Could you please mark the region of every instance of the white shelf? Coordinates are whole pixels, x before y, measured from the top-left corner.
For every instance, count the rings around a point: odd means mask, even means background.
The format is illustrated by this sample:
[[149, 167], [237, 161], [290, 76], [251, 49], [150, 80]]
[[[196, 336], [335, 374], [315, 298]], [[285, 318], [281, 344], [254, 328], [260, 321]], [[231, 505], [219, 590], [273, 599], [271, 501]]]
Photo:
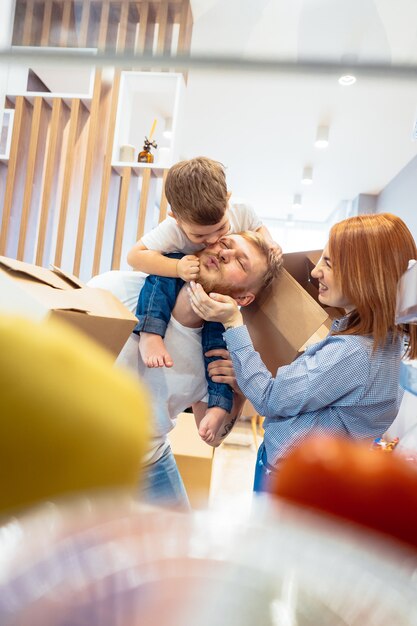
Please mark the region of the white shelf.
[[0, 157], [0, 161], [3, 163], [7, 163], [9, 158], [14, 119], [14, 109], [4, 109], [0, 121], [0, 148], [1, 152]]
[[[120, 148], [124, 145], [133, 145], [137, 155], [142, 149], [145, 136], [148, 137], [155, 118], [157, 122], [152, 139], [158, 144], [158, 148], [153, 152], [156, 162], [150, 165], [155, 169], [165, 169], [158, 165], [158, 149], [164, 149], [164, 167], [170, 167], [177, 157], [176, 146], [179, 133], [181, 104], [185, 87], [183, 75], [178, 73], [162, 72], [151, 72], [123, 71], [121, 75], [112, 159], [114, 163], [119, 163]], [[166, 139], [163, 135], [164, 130], [171, 130], [171, 139]]]
[[[94, 77], [95, 73], [94, 58], [98, 50], [94, 48], [71, 48], [74, 59], [70, 61], [64, 59], [59, 65], [52, 63], [46, 56], [45, 59], [34, 58], [33, 63], [26, 62], [15, 66], [8, 79], [7, 93], [12, 98], [23, 96], [32, 102], [34, 97], [42, 97], [51, 104], [54, 98], [62, 98], [68, 102], [73, 99], [81, 99], [88, 108], [93, 95]], [[49, 91], [31, 91], [27, 88], [30, 69], [41, 80]], [[92, 65], [81, 65], [77, 63], [77, 55], [81, 53], [91, 54], [92, 60]], [[28, 52], [35, 50], [39, 51], [39, 47], [23, 46], [17, 46], [19, 51], [24, 50]], [[47, 50], [62, 52], [62, 48], [51, 48]]]
[[132, 171], [138, 175], [141, 170], [151, 169], [155, 176], [162, 177], [164, 170], [170, 166], [158, 165], [158, 163], [148, 163], [128, 162], [118, 161], [112, 163], [112, 167], [114, 171], [121, 175], [124, 168], [130, 167]]

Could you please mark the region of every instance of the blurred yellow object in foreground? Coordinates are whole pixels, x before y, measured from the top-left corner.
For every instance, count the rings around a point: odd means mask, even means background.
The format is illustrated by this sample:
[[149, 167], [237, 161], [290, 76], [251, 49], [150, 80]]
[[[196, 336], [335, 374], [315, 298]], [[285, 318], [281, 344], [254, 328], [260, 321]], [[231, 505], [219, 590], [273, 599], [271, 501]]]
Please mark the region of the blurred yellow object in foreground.
[[147, 442], [151, 408], [147, 395], [137, 379], [126, 372], [116, 368], [110, 355], [98, 345], [68, 325], [52, 321], [34, 323], [28, 319], [0, 316], [0, 398], [1, 408], [0, 431], [0, 511], [4, 512], [63, 494], [109, 487], [134, 486], [138, 483], [142, 456]]

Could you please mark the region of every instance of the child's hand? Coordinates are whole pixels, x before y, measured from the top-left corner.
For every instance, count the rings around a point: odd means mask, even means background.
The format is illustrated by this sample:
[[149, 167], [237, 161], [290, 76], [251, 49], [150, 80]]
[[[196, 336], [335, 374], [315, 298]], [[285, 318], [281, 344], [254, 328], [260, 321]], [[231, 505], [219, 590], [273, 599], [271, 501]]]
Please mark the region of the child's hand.
[[178, 277], [187, 282], [197, 279], [199, 274], [199, 267], [200, 263], [199, 258], [193, 255], [187, 255], [182, 258], [178, 260], [177, 267], [177, 271]]

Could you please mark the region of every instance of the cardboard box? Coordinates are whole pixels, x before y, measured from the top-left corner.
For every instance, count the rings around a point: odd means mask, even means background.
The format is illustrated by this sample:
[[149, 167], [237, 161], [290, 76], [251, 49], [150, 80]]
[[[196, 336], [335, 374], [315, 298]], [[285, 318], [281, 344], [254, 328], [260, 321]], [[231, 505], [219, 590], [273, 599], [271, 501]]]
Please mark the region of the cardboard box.
[[170, 442], [180, 474], [183, 480], [191, 504], [194, 509], [206, 508], [208, 504], [214, 453], [214, 449], [202, 441], [197, 431], [194, 414], [185, 412], [178, 415], [175, 428], [170, 432], [169, 437]]
[[[323, 306], [320, 302], [318, 297], [319, 291], [319, 283], [317, 279], [311, 276], [311, 272], [319, 261], [322, 254], [322, 250], [314, 250], [283, 254], [284, 267], [319, 305], [323, 307], [330, 317], [325, 323], [325, 328], [329, 329], [333, 319], [341, 317], [344, 313], [341, 309]], [[317, 341], [321, 339], [318, 337]]]
[[278, 367], [292, 362], [312, 335], [321, 329], [328, 319], [328, 314], [288, 271], [284, 269], [268, 290], [248, 307], [242, 308], [243, 319], [248, 328], [256, 350], [260, 353], [263, 361], [274, 376]]
[[66, 273], [57, 268], [51, 270], [5, 257], [0, 256], [0, 312], [16, 315], [22, 315], [38, 320], [48, 317], [61, 319], [75, 326], [105, 347], [116, 357], [131, 333], [137, 321], [134, 315], [114, 296], [108, 291], [87, 287], [76, 277]]

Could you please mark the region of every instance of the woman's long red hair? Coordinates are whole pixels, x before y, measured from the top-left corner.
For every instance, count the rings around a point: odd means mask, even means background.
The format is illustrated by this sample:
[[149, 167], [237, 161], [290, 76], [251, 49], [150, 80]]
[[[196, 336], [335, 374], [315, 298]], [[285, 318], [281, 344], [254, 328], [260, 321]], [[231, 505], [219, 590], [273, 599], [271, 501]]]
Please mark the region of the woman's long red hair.
[[385, 343], [390, 336], [395, 337], [398, 332], [409, 334], [409, 344], [407, 354], [410, 358], [417, 358], [417, 326], [395, 326], [395, 315], [398, 280], [407, 269], [409, 259], [417, 259], [417, 248], [412, 235], [405, 223], [397, 216], [387, 213], [357, 215], [336, 224], [331, 228], [329, 239], [329, 252], [335, 277], [347, 299], [354, 305], [355, 310], [352, 314], [348, 328], [340, 334], [350, 334], [373, 335], [375, 348]]

